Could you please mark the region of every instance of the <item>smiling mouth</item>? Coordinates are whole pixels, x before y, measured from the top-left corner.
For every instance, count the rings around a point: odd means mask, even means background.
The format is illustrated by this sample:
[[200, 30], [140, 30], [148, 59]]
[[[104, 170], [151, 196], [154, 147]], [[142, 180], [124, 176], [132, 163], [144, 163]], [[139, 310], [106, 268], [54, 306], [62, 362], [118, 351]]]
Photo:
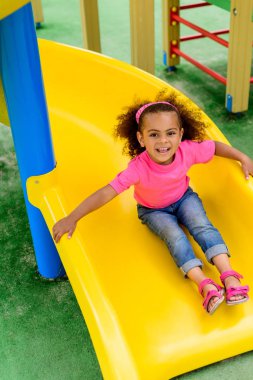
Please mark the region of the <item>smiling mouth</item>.
[[161, 147], [163, 148], [157, 148], [156, 151], [163, 154], [168, 152], [170, 149], [166, 147]]

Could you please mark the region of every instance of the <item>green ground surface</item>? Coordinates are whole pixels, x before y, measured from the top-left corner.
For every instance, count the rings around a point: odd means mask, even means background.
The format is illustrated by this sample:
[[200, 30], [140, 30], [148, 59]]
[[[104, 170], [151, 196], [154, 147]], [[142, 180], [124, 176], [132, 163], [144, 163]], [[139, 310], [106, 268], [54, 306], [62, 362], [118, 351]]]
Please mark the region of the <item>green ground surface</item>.
[[[82, 380], [97, 380], [102, 379], [99, 367], [86, 326], [69, 283], [65, 282], [50, 282], [42, 280], [36, 272], [36, 265], [21, 187], [10, 129], [0, 124], [0, 268], [1, 272], [0, 283], [1, 292], [0, 307], [0, 380]], [[216, 123], [233, 145], [253, 156], [253, 128], [252, 91], [250, 95], [250, 109], [247, 113], [237, 116], [228, 114], [224, 107], [225, 91], [223, 86], [183, 61], [176, 73], [168, 74], [162, 64], [161, 19], [161, 2], [156, 0], [156, 75], [170, 83], [194, 100]], [[103, 53], [125, 61], [130, 62], [130, 42], [128, 0], [100, 0], [99, 5]], [[42, 28], [36, 32], [40, 37], [78, 46], [82, 46], [79, 6], [78, 0], [43, 0], [45, 20]], [[253, 380], [253, 354], [250, 352], [178, 377], [183, 380], [206, 380], [222, 378], [226, 380]], [[204, 63], [225, 75], [226, 71], [226, 49], [206, 40], [200, 40], [186, 44], [184, 50], [199, 58]], [[209, 29], [224, 28], [229, 24], [229, 13], [215, 7], [208, 7], [208, 12], [203, 9], [191, 12], [188, 17]], [[181, 3], [190, 3], [186, 0]]]

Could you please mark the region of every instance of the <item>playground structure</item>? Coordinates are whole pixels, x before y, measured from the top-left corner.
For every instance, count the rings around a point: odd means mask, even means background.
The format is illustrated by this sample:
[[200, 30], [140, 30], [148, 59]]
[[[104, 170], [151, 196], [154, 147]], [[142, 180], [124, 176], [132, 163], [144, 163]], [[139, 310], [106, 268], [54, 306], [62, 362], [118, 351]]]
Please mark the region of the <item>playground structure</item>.
[[[1, 110], [5, 111], [5, 119], [0, 121], [8, 122], [5, 100], [7, 105], [37, 259], [40, 272], [45, 277], [62, 276], [65, 268], [88, 327], [105, 380], [166, 380], [171, 377], [252, 349], [253, 301], [231, 309], [223, 305], [211, 319], [200, 307], [201, 298], [175, 267], [164, 245], [138, 221], [131, 191], [126, 192], [101, 209], [90, 215], [80, 222], [71, 240], [63, 237], [56, 251], [50, 234], [53, 224], [77, 205], [84, 197], [105, 184], [126, 166], [126, 161], [121, 155], [121, 146], [113, 141], [111, 133], [117, 115], [122, 109], [136, 95], [153, 99], [158, 91], [164, 87], [173, 92], [193, 110], [196, 106], [184, 96], [160, 80], [132, 66], [98, 54], [69, 47], [48, 41], [40, 41], [40, 56], [52, 131], [49, 126], [31, 6], [29, 1], [1, 1], [0, 14], [0, 75], [3, 85]], [[251, 225], [251, 215], [253, 211], [253, 180], [245, 181], [238, 163], [216, 157], [210, 164], [195, 166], [191, 172], [191, 184], [201, 196], [211, 218], [223, 234], [232, 254], [232, 263], [244, 275], [252, 288]], [[211, 124], [206, 137], [226, 142], [225, 137], [203, 112], [203, 121]], [[213, 267], [207, 264], [208, 273], [215, 278]], [[195, 244], [196, 253], [203, 256]], [[94, 179], [94, 172], [100, 173]], [[15, 65], [18, 60], [23, 65]]]
[[[250, 85], [253, 81], [251, 77], [252, 45], [253, 33], [252, 22], [253, 0], [223, 0], [203, 1], [193, 4], [180, 6], [180, 0], [162, 0], [163, 16], [163, 38], [164, 64], [170, 68], [174, 67], [180, 63], [180, 57], [185, 59], [226, 86], [226, 96], [225, 105], [229, 112], [236, 113], [246, 111], [248, 108]], [[152, 74], [155, 72], [154, 42], [154, 0], [129, 0], [130, 12], [131, 42], [131, 60], [132, 64]], [[183, 52], [180, 48], [180, 43], [204, 37], [215, 41], [228, 49], [227, 78], [202, 64], [192, 57]], [[203, 7], [203, 9], [212, 4], [230, 12], [230, 29], [210, 32], [192, 23], [179, 15], [181, 11]], [[80, 5], [83, 35], [84, 48], [101, 53], [101, 46], [99, 22], [98, 0], [80, 0]], [[189, 37], [180, 37], [180, 22], [199, 33]], [[41, 0], [33, 0], [36, 22], [41, 22], [42, 9]], [[229, 43], [219, 36], [229, 32]]]
[[[252, 22], [253, 0], [215, 0], [207, 2], [203, 1], [195, 4], [180, 6], [180, 0], [163, 0], [163, 30], [164, 62], [166, 66], [173, 67], [179, 64], [179, 57], [182, 57], [196, 66], [222, 83], [226, 86], [226, 108], [231, 112], [236, 113], [248, 110], [249, 93], [250, 83], [253, 82], [253, 78], [250, 78], [251, 72], [252, 48]], [[155, 66], [154, 59], [154, 0], [130, 0], [130, 12], [132, 64], [153, 74]], [[180, 50], [180, 43], [201, 37], [207, 37], [228, 48], [229, 52], [228, 55], [227, 74], [226, 78], [210, 69]], [[210, 32], [191, 23], [179, 15], [180, 10], [194, 9], [198, 7], [204, 7], [209, 6], [212, 4], [230, 12], [230, 23], [229, 42], [225, 41], [219, 35], [229, 32], [224, 30]], [[97, 1], [81, 0], [81, 8], [82, 20], [85, 48], [99, 52], [101, 51], [100, 43], [99, 22]], [[184, 24], [198, 32], [198, 34], [190, 38], [180, 37], [180, 23]]]
[[[131, 63], [136, 66], [150, 73], [154, 74], [155, 70], [154, 53], [154, 0], [129, 0], [130, 12], [131, 44]], [[101, 52], [100, 32], [99, 23], [98, 0], [80, 0], [82, 25], [83, 34], [84, 48], [97, 52]]]
[[[215, 0], [207, 2], [203, 1], [198, 3], [180, 6], [180, 0], [163, 0], [163, 34], [164, 56], [164, 63], [171, 68], [179, 64], [179, 58], [182, 57], [226, 86], [226, 107], [229, 111], [234, 113], [246, 111], [248, 108], [250, 85], [253, 81], [251, 77], [252, 46], [253, 32], [252, 14], [253, 10], [253, 0]], [[181, 43], [199, 38], [209, 38], [225, 47], [229, 50], [228, 55], [227, 74], [226, 78], [218, 73], [202, 64], [192, 57], [188, 55], [181, 50]], [[221, 30], [210, 32], [190, 22], [181, 16], [181, 11], [203, 7], [203, 11], [212, 4], [230, 12], [230, 30]], [[180, 37], [180, 23], [185, 25], [199, 33], [192, 36], [184, 37]], [[221, 38], [220, 35], [229, 33], [229, 42]]]

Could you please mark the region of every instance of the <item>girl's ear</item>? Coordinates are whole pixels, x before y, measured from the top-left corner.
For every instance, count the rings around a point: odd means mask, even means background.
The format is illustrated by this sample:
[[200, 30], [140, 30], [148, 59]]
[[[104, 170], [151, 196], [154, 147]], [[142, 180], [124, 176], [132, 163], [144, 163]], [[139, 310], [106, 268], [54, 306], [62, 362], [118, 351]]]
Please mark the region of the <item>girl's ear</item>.
[[180, 139], [182, 139], [184, 133], [184, 129], [182, 128], [181, 127], [180, 134]]
[[140, 131], [137, 131], [137, 134], [136, 134], [138, 141], [141, 146], [141, 147], [145, 147], [143, 140], [143, 139], [142, 135]]

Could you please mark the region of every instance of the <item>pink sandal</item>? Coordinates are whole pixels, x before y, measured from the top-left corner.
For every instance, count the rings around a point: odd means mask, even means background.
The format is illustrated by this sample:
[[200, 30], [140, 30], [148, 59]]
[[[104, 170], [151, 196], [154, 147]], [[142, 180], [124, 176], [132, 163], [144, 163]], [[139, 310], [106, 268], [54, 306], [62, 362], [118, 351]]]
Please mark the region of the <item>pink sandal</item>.
[[[243, 278], [244, 277], [240, 274], [232, 270], [224, 272], [223, 272], [220, 277], [221, 281], [223, 284], [226, 290], [226, 299], [226, 303], [229, 305], [234, 305], [242, 303], [248, 301], [249, 297], [248, 294], [249, 290], [249, 286], [245, 286], [231, 287], [227, 289], [226, 288], [225, 285], [225, 279], [228, 277], [232, 276], [238, 279], [239, 280]], [[243, 296], [243, 298], [238, 300], [230, 300], [232, 299], [230, 298], [236, 296]]]
[[[199, 291], [202, 296], [205, 296], [203, 295], [203, 291], [204, 287], [208, 284], [212, 284], [213, 285], [218, 289], [216, 290], [211, 290], [208, 292], [204, 301], [203, 304], [204, 309], [211, 315], [213, 314], [218, 307], [224, 300], [224, 290], [221, 286], [217, 284], [212, 280], [209, 278], [205, 278], [199, 285]], [[209, 311], [208, 306], [210, 301], [213, 297], [217, 297], [218, 299], [211, 309]]]

